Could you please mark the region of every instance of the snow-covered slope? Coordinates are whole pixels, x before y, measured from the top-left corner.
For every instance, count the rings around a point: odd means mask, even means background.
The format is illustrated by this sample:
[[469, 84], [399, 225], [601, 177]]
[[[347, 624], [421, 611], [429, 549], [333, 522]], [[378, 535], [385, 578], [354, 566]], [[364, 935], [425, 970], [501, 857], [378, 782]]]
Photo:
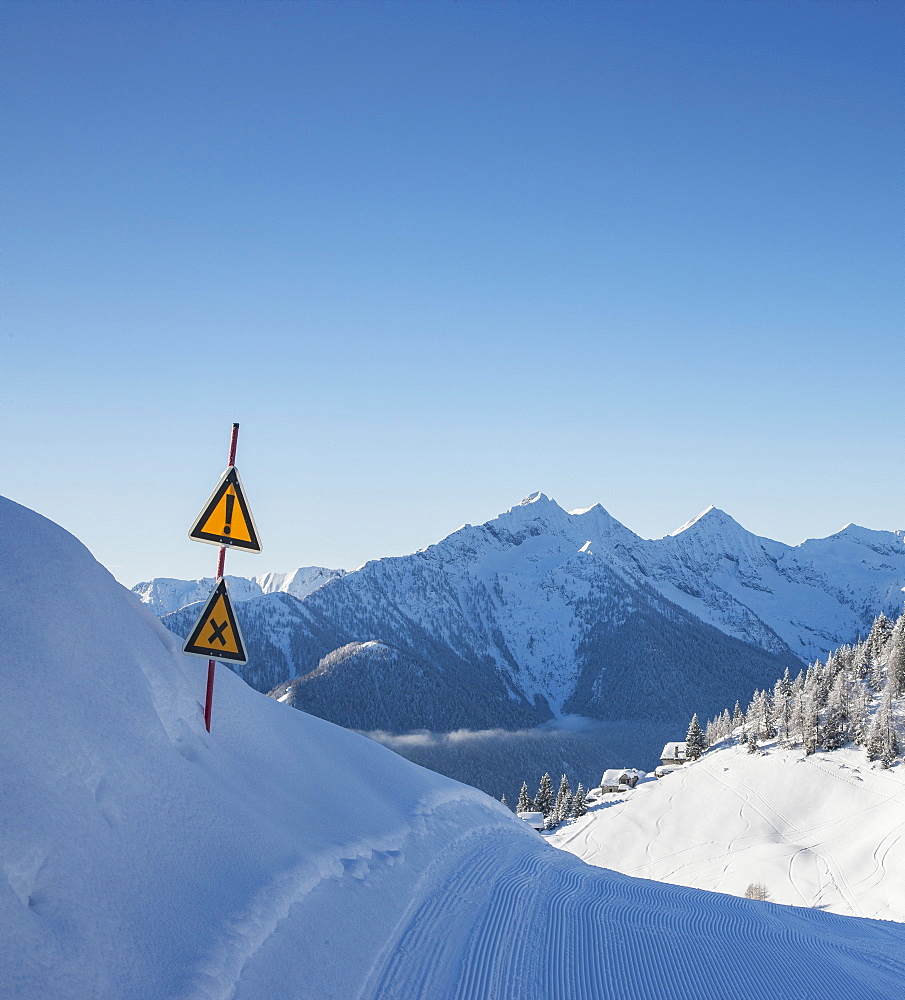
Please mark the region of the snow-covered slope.
[[551, 848], [501, 806], [476, 791], [418, 768], [372, 742], [263, 698], [227, 670], [218, 671], [212, 734], [205, 733], [199, 708], [206, 663], [180, 654], [172, 637], [68, 533], [32, 512], [0, 499], [0, 601], [3, 647], [0, 686], [5, 721], [0, 730], [0, 981], [4, 995], [21, 1000], [228, 1000], [351, 1000], [488, 1000], [590, 1000], [598, 998], [791, 1000], [835, 993], [873, 1000], [894, 996], [905, 976], [905, 934], [900, 926], [772, 906], [642, 881], [595, 869]]
[[768, 648], [778, 648], [777, 638], [804, 661], [826, 656], [827, 652], [866, 633], [874, 616], [882, 611], [894, 617], [901, 609], [905, 579], [905, 531], [877, 531], [850, 525], [826, 539], [809, 539], [794, 547], [751, 534], [721, 510], [712, 507], [663, 540], [646, 543], [644, 559], [645, 570], [662, 593], [720, 629]]
[[[319, 587], [331, 580], [345, 575], [346, 570], [318, 567], [303, 567], [289, 573], [268, 573], [252, 578], [226, 576], [232, 601], [240, 602], [271, 593], [287, 593], [302, 600]], [[136, 585], [131, 589], [156, 616], [161, 617], [184, 607], [207, 599], [215, 583], [213, 577], [189, 581], [170, 578], [156, 578]]]
[[754, 755], [735, 745], [711, 750], [699, 760], [659, 780], [644, 781], [629, 793], [607, 796], [585, 816], [558, 829], [549, 840], [591, 864], [638, 876], [741, 896], [752, 882], [764, 883], [775, 902], [905, 922], [905, 775], [901, 766], [888, 770], [867, 762], [864, 751], [842, 750], [805, 756], [803, 751], [771, 747]]

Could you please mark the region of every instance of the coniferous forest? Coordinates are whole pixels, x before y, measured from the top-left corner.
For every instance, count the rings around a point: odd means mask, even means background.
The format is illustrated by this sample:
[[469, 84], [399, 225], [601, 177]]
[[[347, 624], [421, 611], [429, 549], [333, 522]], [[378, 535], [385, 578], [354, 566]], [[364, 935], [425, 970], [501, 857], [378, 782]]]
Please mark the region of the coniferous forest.
[[905, 699], [905, 611], [894, 623], [882, 613], [876, 617], [866, 639], [853, 645], [844, 645], [829, 655], [824, 663], [817, 659], [793, 678], [787, 669], [770, 689], [756, 690], [744, 712], [738, 703], [710, 720], [704, 731], [707, 746], [735, 735], [755, 753], [760, 743], [777, 740], [781, 746], [802, 746], [807, 754], [838, 749], [850, 743], [863, 748], [871, 761], [878, 760], [888, 769], [902, 756], [902, 712]]

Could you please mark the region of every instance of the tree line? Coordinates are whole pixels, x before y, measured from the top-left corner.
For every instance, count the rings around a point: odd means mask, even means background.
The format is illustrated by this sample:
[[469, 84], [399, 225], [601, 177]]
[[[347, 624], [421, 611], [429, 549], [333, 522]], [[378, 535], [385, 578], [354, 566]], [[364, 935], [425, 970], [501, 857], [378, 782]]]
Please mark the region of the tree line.
[[689, 728], [688, 742], [695, 742], [695, 752], [688, 748], [688, 759], [694, 759], [708, 746], [737, 733], [750, 752], [756, 752], [759, 742], [776, 740], [781, 746], [802, 746], [806, 754], [837, 749], [851, 743], [865, 749], [869, 761], [878, 761], [888, 769], [902, 756], [900, 704], [905, 691], [905, 611], [894, 623], [882, 613], [876, 617], [866, 639], [852, 645], [845, 645], [830, 654], [825, 663], [817, 660], [791, 679], [788, 668], [771, 689], [757, 690], [744, 712], [739, 704], [708, 721], [702, 734], [695, 715]]

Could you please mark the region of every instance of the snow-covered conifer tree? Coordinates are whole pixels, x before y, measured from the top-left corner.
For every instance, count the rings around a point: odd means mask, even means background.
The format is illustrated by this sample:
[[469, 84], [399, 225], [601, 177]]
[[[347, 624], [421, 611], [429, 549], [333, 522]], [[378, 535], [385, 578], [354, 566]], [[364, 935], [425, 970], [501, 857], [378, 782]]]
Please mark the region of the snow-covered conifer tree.
[[506, 797], [505, 793], [503, 793], [500, 800], [501, 804], [507, 807], [508, 809], [508, 801]]
[[728, 737], [731, 733], [733, 728], [732, 717], [728, 709], [725, 709], [720, 718], [720, 727], [721, 739]]
[[736, 700], [732, 719], [733, 729], [737, 729], [745, 725], [745, 719], [738, 700]]
[[587, 813], [587, 807], [585, 803], [585, 791], [582, 784], [579, 782], [573, 801], [573, 814], [575, 818], [579, 818], [583, 816]]
[[700, 726], [697, 715], [695, 712], [689, 725], [686, 736], [686, 756], [688, 760], [697, 760], [703, 754], [707, 747], [705, 736]]
[[865, 642], [868, 659], [872, 662], [882, 657], [886, 644], [891, 636], [894, 628], [893, 623], [881, 612], [874, 620], [868, 637]]
[[570, 792], [562, 801], [557, 810], [560, 822], [564, 822], [574, 816], [574, 795]]
[[905, 693], [905, 611], [897, 620], [892, 630], [887, 648], [887, 671], [892, 689], [892, 696], [897, 697]]
[[805, 738], [805, 707], [804, 684], [804, 672], [799, 672], [792, 684], [790, 731], [790, 741], [793, 745], [803, 743]]
[[870, 727], [868, 735], [868, 739], [866, 747], [867, 757], [869, 761], [879, 760], [882, 755], [884, 747], [882, 733], [880, 725], [879, 718], [875, 717], [873, 722]]
[[848, 681], [844, 670], [840, 670], [837, 674], [827, 700], [827, 704], [824, 714], [822, 741], [823, 747], [827, 750], [837, 749], [845, 745], [849, 738], [849, 726], [850, 718]]
[[516, 812], [518, 813], [534, 811], [534, 803], [529, 796], [527, 783], [524, 781], [517, 801]]
[[564, 773], [561, 778], [561, 782], [558, 791], [554, 808], [560, 820], [566, 819], [571, 802], [571, 789], [567, 777]]
[[863, 684], [855, 683], [849, 700], [850, 720], [850, 739], [862, 746], [867, 746], [869, 734], [869, 713], [868, 708], [870, 700], [870, 694]]
[[550, 815], [553, 811], [555, 803], [552, 787], [552, 781], [549, 773], [545, 773], [542, 777], [537, 795], [535, 797], [535, 808], [546, 816]]
[[773, 692], [772, 705], [772, 713], [780, 743], [791, 743], [792, 688], [792, 684], [787, 667], [784, 676], [776, 682]]
[[892, 702], [891, 687], [888, 682], [883, 692], [880, 710], [878, 714], [880, 743], [881, 747], [879, 758], [885, 768], [890, 768], [899, 755], [899, 743], [896, 728], [896, 722], [893, 711]]

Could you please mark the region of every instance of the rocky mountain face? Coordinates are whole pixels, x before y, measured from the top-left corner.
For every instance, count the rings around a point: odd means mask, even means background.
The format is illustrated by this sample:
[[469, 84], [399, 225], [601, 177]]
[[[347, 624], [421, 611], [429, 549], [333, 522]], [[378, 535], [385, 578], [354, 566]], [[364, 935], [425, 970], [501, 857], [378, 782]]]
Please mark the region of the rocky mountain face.
[[[269, 690], [294, 679], [279, 695], [288, 702], [356, 728], [407, 729], [534, 725], [559, 714], [572, 713], [599, 719], [680, 719], [724, 704], [728, 696], [747, 697], [788, 665], [793, 669], [866, 631], [877, 612], [899, 613], [905, 581], [905, 539], [902, 532], [873, 531], [851, 525], [831, 537], [791, 546], [753, 535], [714, 507], [662, 540], [643, 540], [598, 506], [568, 513], [543, 494], [535, 494], [495, 519], [478, 526], [465, 525], [435, 545], [408, 556], [380, 559], [320, 585], [300, 601], [282, 592], [245, 598], [237, 610], [252, 658], [239, 672], [258, 689]], [[186, 634], [198, 610], [189, 607], [163, 619], [172, 630]]]

